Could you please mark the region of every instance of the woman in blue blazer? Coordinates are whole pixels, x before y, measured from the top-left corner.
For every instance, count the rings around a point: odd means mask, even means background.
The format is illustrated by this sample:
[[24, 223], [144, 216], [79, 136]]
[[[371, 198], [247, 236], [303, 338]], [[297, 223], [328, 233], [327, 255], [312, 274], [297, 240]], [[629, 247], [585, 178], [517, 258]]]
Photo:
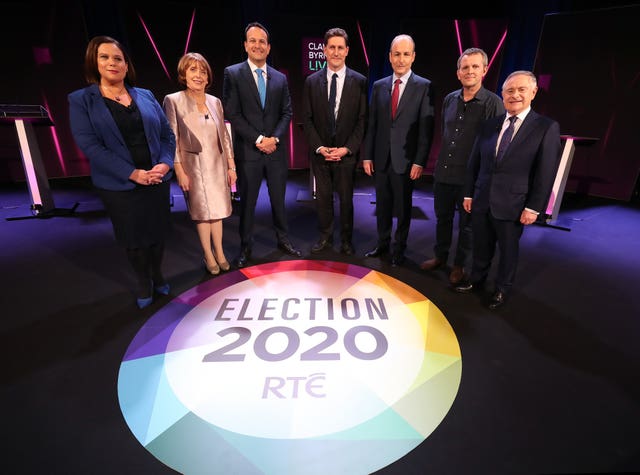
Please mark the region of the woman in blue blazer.
[[167, 295], [170, 289], [161, 271], [165, 239], [170, 227], [170, 181], [175, 149], [175, 137], [162, 108], [150, 90], [135, 88], [135, 69], [123, 46], [115, 39], [105, 36], [97, 36], [89, 42], [85, 55], [84, 72], [89, 86], [68, 94], [71, 130], [77, 145], [89, 160], [92, 181], [111, 220], [117, 242], [124, 247], [138, 280], [137, 303], [141, 309], [152, 303], [153, 291]]

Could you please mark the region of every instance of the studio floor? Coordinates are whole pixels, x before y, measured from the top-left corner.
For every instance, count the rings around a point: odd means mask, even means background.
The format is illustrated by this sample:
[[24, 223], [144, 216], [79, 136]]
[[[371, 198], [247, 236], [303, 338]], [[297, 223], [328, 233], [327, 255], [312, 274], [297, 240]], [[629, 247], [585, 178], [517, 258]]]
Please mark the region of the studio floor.
[[[522, 236], [520, 263], [513, 293], [504, 308], [488, 311], [478, 295], [461, 295], [451, 291], [446, 270], [422, 271], [418, 265], [432, 254], [435, 237], [432, 184], [426, 176], [418, 181], [413, 198], [414, 211], [405, 264], [394, 268], [387, 261], [363, 256], [376, 244], [374, 191], [371, 178], [358, 173], [355, 197], [355, 256], [346, 257], [335, 249], [313, 255], [308, 252], [317, 238], [314, 204], [309, 198], [308, 170], [292, 170], [287, 197], [291, 241], [303, 251], [303, 258], [345, 262], [377, 270], [404, 282], [429, 298], [443, 312], [458, 338], [462, 355], [462, 378], [458, 393], [444, 420], [422, 444], [392, 464], [379, 470], [376, 475], [552, 474], [636, 473], [640, 471], [640, 318], [640, 205], [566, 193], [557, 227], [533, 225]], [[153, 457], [133, 436], [122, 416], [116, 388], [119, 368], [128, 345], [147, 320], [174, 297], [214, 277], [205, 272], [197, 236], [176, 183], [172, 184], [173, 233], [166, 249], [165, 270], [173, 291], [142, 311], [136, 307], [124, 252], [115, 245], [110, 224], [99, 200], [86, 179], [52, 180], [52, 191], [56, 206], [65, 209], [77, 206], [72, 214], [44, 219], [14, 219], [29, 216], [30, 197], [24, 184], [0, 186], [1, 323], [0, 328], [4, 366], [0, 395], [5, 409], [1, 463], [3, 474], [167, 474], [176, 472]], [[292, 258], [277, 250], [265, 188], [259, 197], [252, 265]], [[239, 251], [237, 212], [224, 221], [226, 253], [230, 260]]]

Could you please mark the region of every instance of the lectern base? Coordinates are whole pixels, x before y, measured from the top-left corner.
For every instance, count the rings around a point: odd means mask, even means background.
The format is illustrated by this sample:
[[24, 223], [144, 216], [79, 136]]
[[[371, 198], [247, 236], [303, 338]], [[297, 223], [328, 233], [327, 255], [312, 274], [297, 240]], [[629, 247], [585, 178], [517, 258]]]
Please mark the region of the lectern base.
[[571, 231], [570, 222], [566, 219], [559, 219], [547, 222], [541, 221], [536, 221], [534, 224], [545, 227], [549, 227], [555, 229], [567, 231]]
[[36, 213], [28, 216], [10, 217], [6, 218], [7, 221], [19, 220], [32, 219], [46, 219], [56, 217], [66, 217], [72, 215], [80, 204], [76, 202], [72, 208], [55, 208], [45, 211], [37, 211], [39, 210], [32, 205], [32, 210]]

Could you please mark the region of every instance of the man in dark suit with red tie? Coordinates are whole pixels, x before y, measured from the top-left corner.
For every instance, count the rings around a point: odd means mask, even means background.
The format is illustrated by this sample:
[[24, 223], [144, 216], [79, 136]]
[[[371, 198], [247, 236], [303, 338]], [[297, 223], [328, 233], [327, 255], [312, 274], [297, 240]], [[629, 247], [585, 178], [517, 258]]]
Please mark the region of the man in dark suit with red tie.
[[286, 76], [265, 63], [270, 51], [269, 33], [262, 24], [255, 22], [246, 26], [244, 46], [248, 56], [247, 60], [224, 69], [223, 100], [225, 118], [231, 122], [235, 159], [238, 169], [238, 180], [240, 196], [240, 230], [241, 248], [239, 256], [235, 260], [235, 265], [239, 268], [245, 267], [251, 257], [255, 209], [263, 177], [267, 183], [274, 225], [279, 249], [298, 258], [302, 254], [290, 243], [285, 208], [285, 196], [288, 173], [288, 164], [284, 137], [287, 133], [292, 116], [291, 101]]
[[458, 292], [467, 293], [482, 289], [489, 272], [497, 245], [499, 250], [499, 261], [494, 291], [489, 302], [489, 309], [496, 309], [503, 305], [513, 285], [518, 261], [519, 243], [524, 227], [535, 222], [540, 214], [544, 214], [558, 167], [561, 151], [559, 124], [555, 121], [531, 110], [531, 103], [537, 92], [537, 83], [535, 75], [528, 71], [517, 71], [510, 74], [503, 84], [502, 95], [507, 114], [486, 120], [477, 137], [469, 160], [463, 206], [466, 211], [471, 213], [473, 234], [473, 261], [470, 279], [454, 287]]
[[[376, 193], [376, 213], [378, 238], [376, 247], [364, 255], [368, 257], [378, 257], [392, 251], [391, 262], [393, 266], [402, 265], [410, 226], [412, 203], [413, 182], [421, 176], [428, 157], [432, 141], [434, 122], [434, 111], [433, 90], [430, 81], [413, 73], [411, 67], [415, 59], [415, 43], [409, 35], [399, 35], [392, 40], [389, 56], [393, 74], [374, 83], [370, 102], [368, 123], [364, 146], [366, 155], [363, 165], [365, 173], [374, 176]], [[392, 247], [391, 244], [392, 218], [395, 211], [397, 218], [397, 224]]]
[[349, 42], [347, 33], [342, 28], [331, 28], [324, 35], [324, 51], [327, 67], [312, 74], [305, 81], [303, 95], [304, 133], [309, 145], [311, 165], [316, 185], [316, 202], [318, 217], [319, 240], [311, 249], [311, 253], [319, 253], [333, 244], [334, 210], [334, 191], [338, 194], [340, 205], [340, 252], [351, 256], [354, 252], [352, 241], [354, 216], [353, 201], [354, 179], [358, 151], [364, 137], [367, 111], [367, 79], [361, 74], [347, 67], [345, 61], [349, 51]]

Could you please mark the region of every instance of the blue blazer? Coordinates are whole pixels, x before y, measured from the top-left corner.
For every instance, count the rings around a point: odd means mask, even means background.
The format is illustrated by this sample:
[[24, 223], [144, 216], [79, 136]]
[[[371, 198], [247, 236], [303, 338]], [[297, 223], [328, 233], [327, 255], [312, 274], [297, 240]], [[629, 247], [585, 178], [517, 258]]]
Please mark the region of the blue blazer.
[[398, 174], [408, 173], [413, 164], [424, 167], [427, 161], [433, 137], [434, 121], [434, 108], [433, 93], [430, 80], [411, 73], [399, 102], [395, 119], [391, 119], [391, 107], [392, 75], [374, 82], [369, 109], [369, 116], [365, 141], [365, 160], [373, 161], [375, 169], [382, 170], [390, 155], [393, 171]]
[[[109, 110], [105, 104], [98, 85], [93, 84], [87, 87], [73, 92], [68, 95], [71, 130], [77, 145], [89, 160], [92, 180], [95, 186], [106, 190], [121, 191], [133, 189], [137, 185], [128, 178], [135, 169], [134, 162], [122, 135]], [[140, 111], [150, 152], [152, 166], [165, 162], [172, 170], [175, 151], [175, 136], [167, 120], [163, 110], [150, 90], [132, 87], [127, 87], [128, 92]], [[171, 179], [172, 173], [167, 173], [163, 178], [163, 182]]]
[[464, 192], [464, 196], [472, 197], [472, 212], [486, 212], [490, 210], [495, 218], [503, 220], [518, 220], [525, 207], [544, 214], [546, 209], [561, 155], [561, 144], [559, 124], [551, 119], [530, 110], [499, 163], [496, 163], [496, 148], [498, 136], [505, 118], [504, 114], [487, 120], [483, 125], [477, 137], [469, 160]]
[[276, 151], [269, 155], [269, 159], [279, 159], [286, 160], [284, 141], [292, 116], [292, 106], [286, 76], [273, 68], [267, 65], [267, 85], [265, 108], [261, 106], [255, 79], [247, 61], [226, 67], [224, 71], [223, 90], [222, 98], [225, 117], [230, 123], [232, 130], [235, 159], [241, 161], [255, 161], [264, 159], [263, 154], [256, 148], [255, 143], [260, 134], [266, 137], [277, 137], [281, 142]]

